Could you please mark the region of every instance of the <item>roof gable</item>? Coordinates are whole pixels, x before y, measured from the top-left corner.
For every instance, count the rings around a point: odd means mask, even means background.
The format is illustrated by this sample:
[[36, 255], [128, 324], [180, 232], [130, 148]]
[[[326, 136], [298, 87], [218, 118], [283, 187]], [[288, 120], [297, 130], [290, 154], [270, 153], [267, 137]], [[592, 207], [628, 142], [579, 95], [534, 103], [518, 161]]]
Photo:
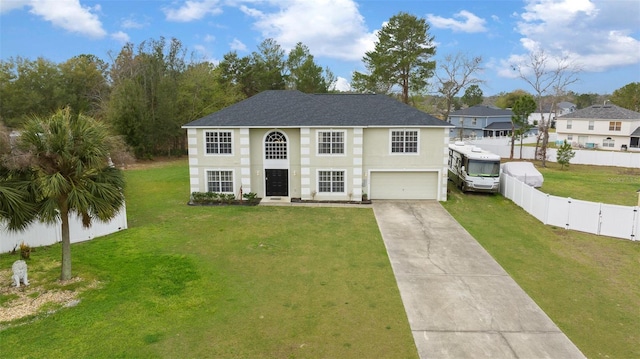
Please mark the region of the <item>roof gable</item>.
[[260, 93], [242, 101], [189, 123], [182, 127], [314, 127], [320, 126], [353, 127], [382, 126], [386, 127], [401, 126], [419, 126], [450, 127], [451, 125], [430, 115], [398, 101], [385, 95], [365, 94], [307, 94], [294, 90], [268, 90]]
[[561, 119], [582, 119], [605, 120], [628, 120], [626, 121], [640, 120], [640, 113], [633, 111], [615, 105], [611, 105], [595, 105], [560, 116]]

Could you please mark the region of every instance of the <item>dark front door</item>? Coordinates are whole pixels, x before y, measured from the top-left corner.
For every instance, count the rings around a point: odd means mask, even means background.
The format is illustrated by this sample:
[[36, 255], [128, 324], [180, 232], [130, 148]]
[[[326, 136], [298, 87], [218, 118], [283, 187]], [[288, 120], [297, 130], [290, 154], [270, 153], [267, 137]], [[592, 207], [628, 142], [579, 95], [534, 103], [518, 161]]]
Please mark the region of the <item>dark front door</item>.
[[266, 196], [288, 196], [288, 169], [265, 169], [266, 191]]

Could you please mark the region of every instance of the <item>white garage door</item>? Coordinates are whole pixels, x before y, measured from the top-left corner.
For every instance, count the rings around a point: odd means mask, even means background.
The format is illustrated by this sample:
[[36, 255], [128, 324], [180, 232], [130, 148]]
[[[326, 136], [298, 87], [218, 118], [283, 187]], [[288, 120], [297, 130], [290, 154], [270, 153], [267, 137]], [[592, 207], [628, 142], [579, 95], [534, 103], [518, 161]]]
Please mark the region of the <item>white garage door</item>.
[[369, 199], [437, 199], [438, 187], [438, 177], [437, 172], [372, 172], [371, 176], [370, 190]]

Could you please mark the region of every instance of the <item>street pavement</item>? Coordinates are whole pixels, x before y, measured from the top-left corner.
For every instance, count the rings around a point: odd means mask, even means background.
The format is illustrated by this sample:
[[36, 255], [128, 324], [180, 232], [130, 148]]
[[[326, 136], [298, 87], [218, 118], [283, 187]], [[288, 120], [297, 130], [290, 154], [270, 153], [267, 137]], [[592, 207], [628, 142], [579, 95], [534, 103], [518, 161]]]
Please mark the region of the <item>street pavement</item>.
[[563, 359], [586, 358], [581, 352], [504, 270], [452, 216], [436, 201], [373, 201], [373, 210], [387, 250], [420, 358], [460, 359], [465, 358], [515, 358], [524, 359], [559, 358]]

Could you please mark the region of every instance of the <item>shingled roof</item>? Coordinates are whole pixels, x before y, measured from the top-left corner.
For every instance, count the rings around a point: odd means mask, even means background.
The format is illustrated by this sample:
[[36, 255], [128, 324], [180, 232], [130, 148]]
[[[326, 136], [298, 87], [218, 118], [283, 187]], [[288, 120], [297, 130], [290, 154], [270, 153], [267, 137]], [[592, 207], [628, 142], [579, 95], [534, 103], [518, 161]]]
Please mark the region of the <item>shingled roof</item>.
[[327, 127], [331, 126], [338, 127], [402, 127], [406, 126], [453, 127], [448, 123], [384, 95], [368, 94], [307, 94], [294, 90], [268, 90], [260, 93], [242, 101], [182, 126], [186, 127]]
[[615, 105], [608, 104], [606, 105], [595, 105], [560, 116], [561, 119], [581, 119], [604, 120], [628, 120], [626, 121], [640, 120], [640, 113], [623, 108]]
[[513, 112], [511, 110], [498, 108], [496, 107], [484, 105], [477, 105], [471, 107], [455, 111], [450, 113], [450, 117], [454, 116], [471, 117], [499, 117], [512, 116]]

